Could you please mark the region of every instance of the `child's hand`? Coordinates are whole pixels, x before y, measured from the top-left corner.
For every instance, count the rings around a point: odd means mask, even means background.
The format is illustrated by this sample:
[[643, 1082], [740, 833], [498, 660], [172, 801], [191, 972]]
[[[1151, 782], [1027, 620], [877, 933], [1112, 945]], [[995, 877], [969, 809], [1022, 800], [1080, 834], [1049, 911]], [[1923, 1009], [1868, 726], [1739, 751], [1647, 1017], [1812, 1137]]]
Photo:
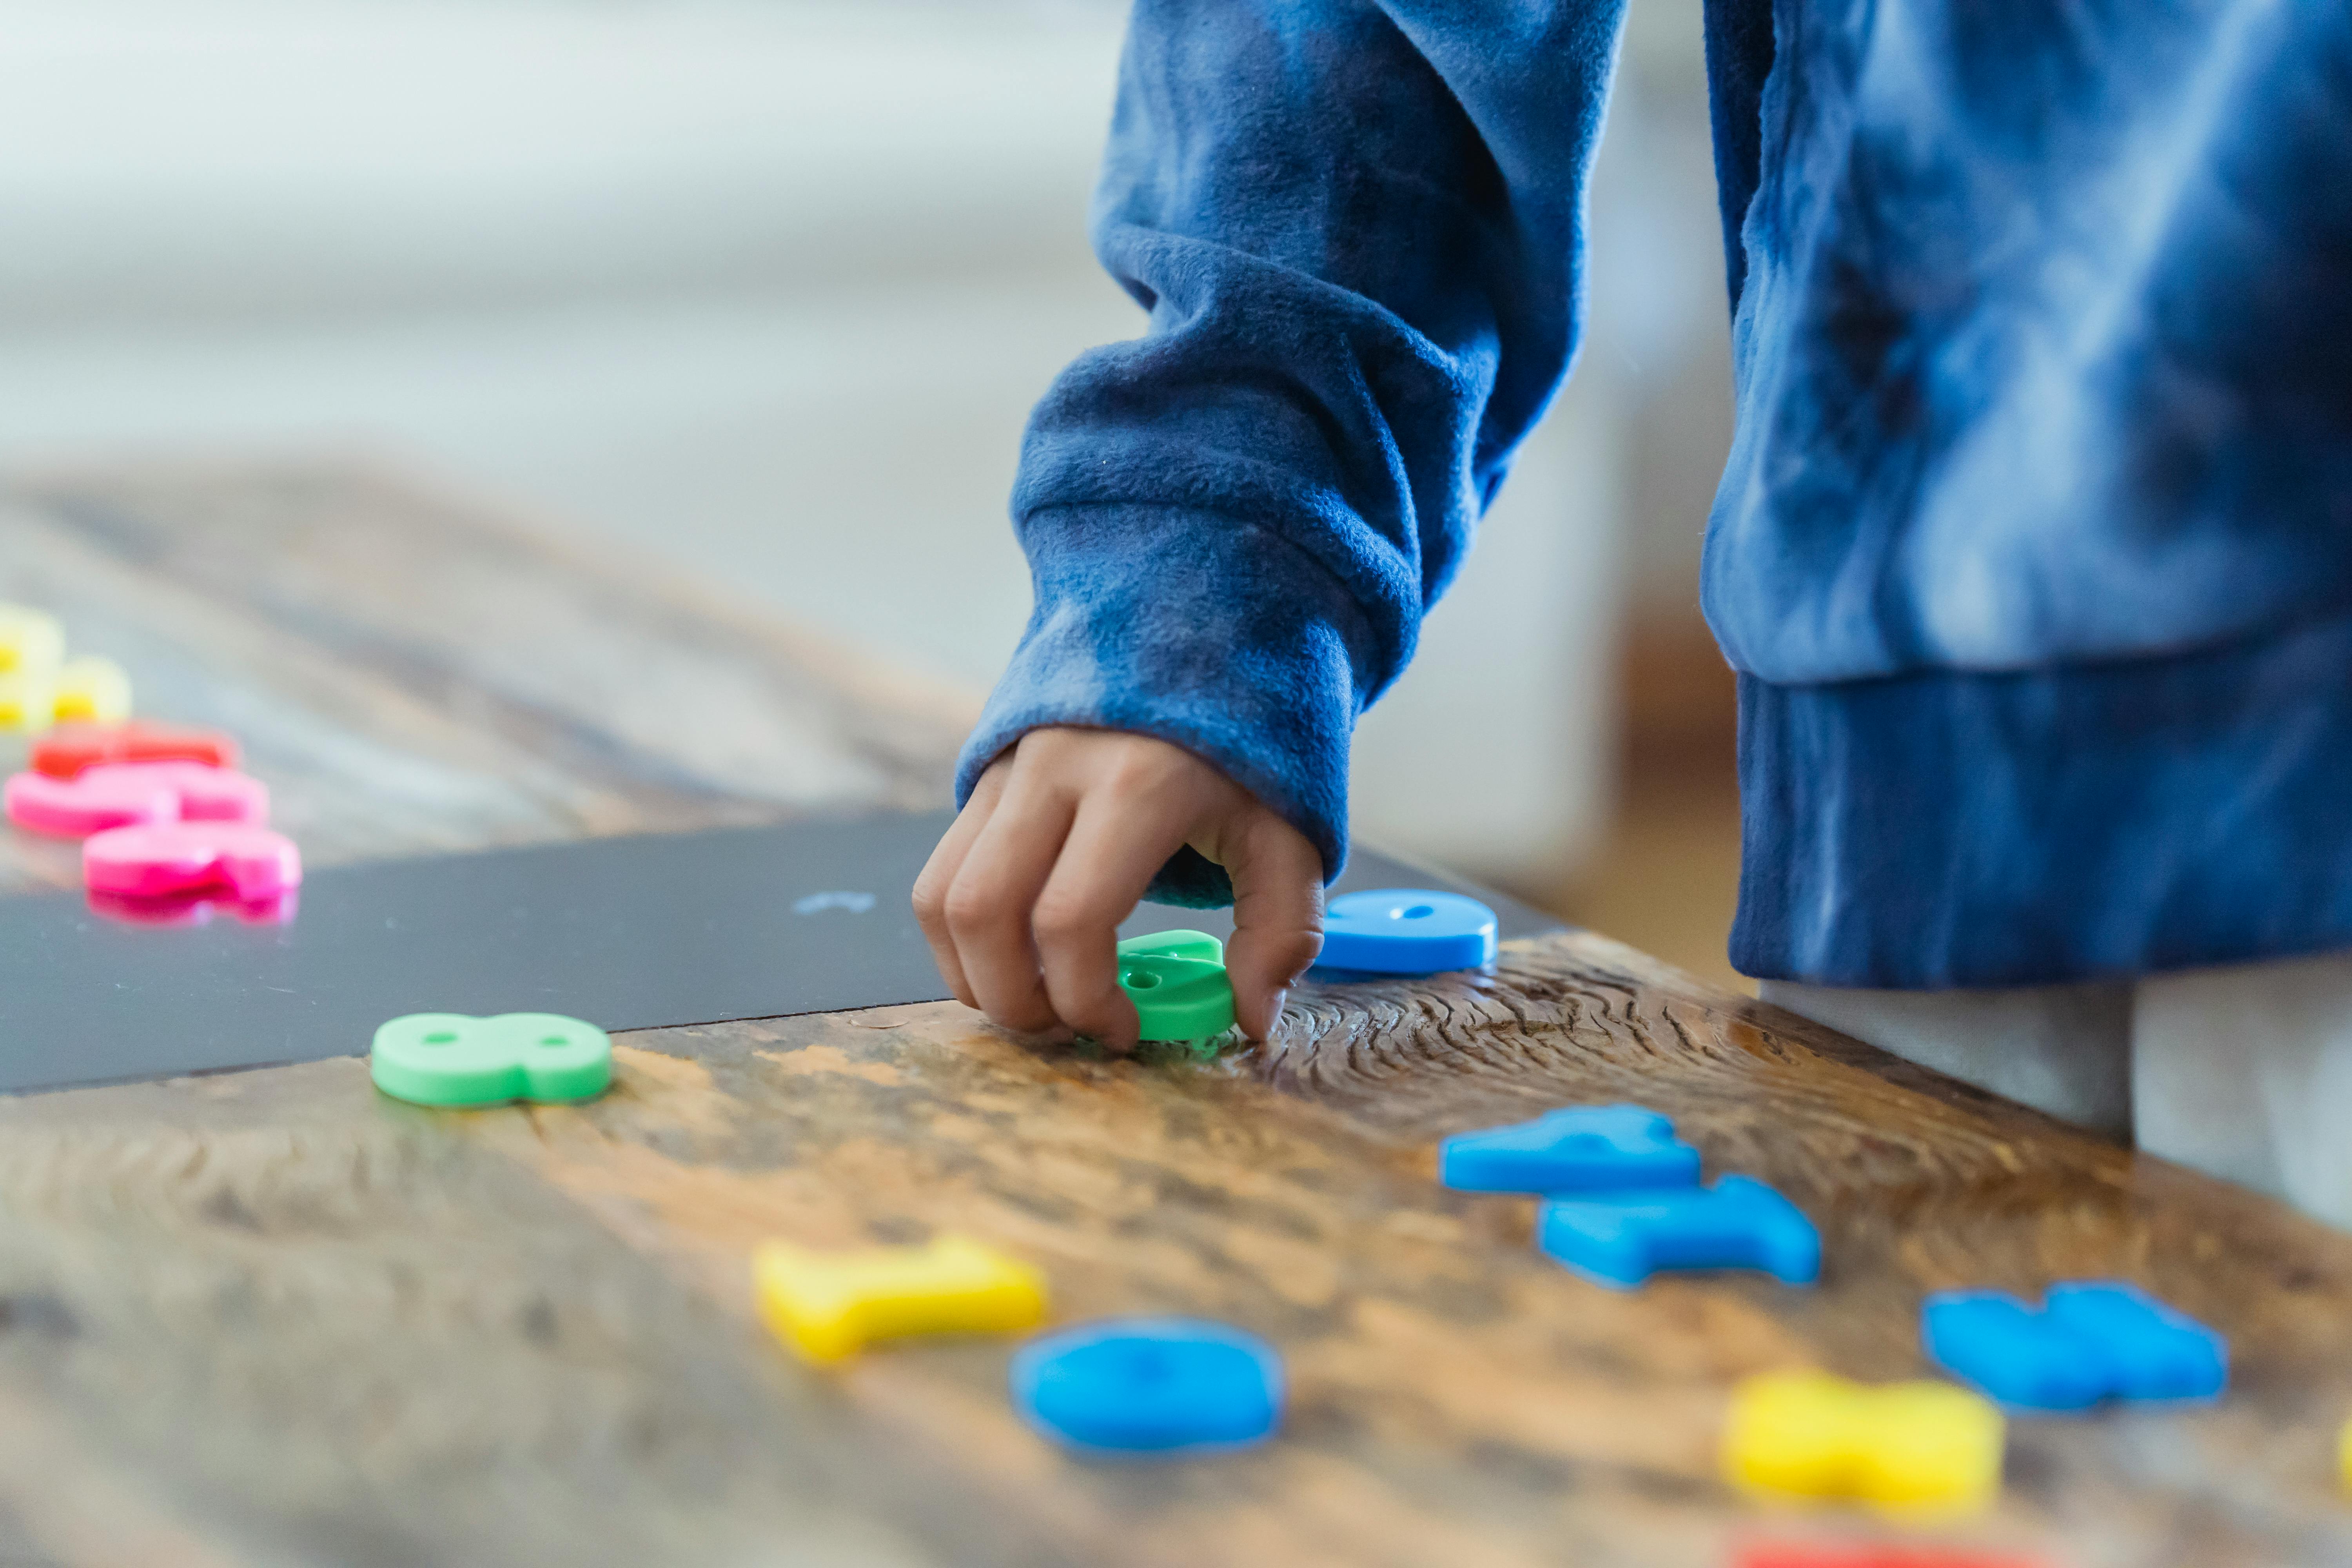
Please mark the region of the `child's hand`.
[[914, 886], [914, 910], [954, 994], [1008, 1029], [1085, 1034], [1120, 1052], [1136, 1044], [1139, 1018], [1118, 982], [1116, 931], [1169, 857], [1187, 844], [1227, 869], [1234, 884], [1235, 932], [1226, 952], [1238, 1020], [1245, 1034], [1262, 1040], [1279, 1016], [1285, 991], [1314, 960], [1321, 946], [1322, 862], [1308, 839], [1217, 769], [1179, 746], [1118, 731], [1051, 728], [1033, 731], [987, 769]]

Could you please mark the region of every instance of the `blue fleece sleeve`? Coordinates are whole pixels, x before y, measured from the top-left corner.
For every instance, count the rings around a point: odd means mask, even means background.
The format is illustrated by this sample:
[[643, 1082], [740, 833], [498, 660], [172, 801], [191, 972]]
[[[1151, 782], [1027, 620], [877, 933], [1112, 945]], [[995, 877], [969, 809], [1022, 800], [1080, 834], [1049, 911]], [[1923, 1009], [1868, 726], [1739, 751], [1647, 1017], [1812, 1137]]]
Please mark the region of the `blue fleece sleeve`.
[[[1577, 339], [1583, 181], [1602, 115], [1623, 0], [1138, 0], [1092, 231], [1101, 261], [1150, 315], [1144, 336], [1088, 353], [1062, 375], [1031, 417], [1012, 510], [1035, 582], [1036, 609], [961, 763], [957, 796], [1027, 730], [1048, 725], [1099, 726], [1158, 736], [1210, 760], [1307, 834], [1336, 877], [1346, 856], [1346, 758], [1354, 721], [1409, 662], [1422, 616], [1458, 567], [1478, 516], [1565, 373]], [[1186, 850], [1160, 874], [1153, 897], [1202, 905], [1230, 899], [1223, 872]]]

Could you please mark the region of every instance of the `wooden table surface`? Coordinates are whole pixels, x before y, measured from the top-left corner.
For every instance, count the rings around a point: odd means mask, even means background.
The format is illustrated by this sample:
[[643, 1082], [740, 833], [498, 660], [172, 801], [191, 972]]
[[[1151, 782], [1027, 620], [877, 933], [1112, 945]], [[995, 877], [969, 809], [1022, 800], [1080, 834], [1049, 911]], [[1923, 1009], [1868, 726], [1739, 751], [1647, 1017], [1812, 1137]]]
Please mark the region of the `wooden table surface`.
[[[1916, 1304], [1928, 1289], [2132, 1278], [2230, 1333], [2235, 1384], [2219, 1408], [2015, 1422], [2000, 1509], [1932, 1540], [2032, 1550], [2073, 1565], [2352, 1563], [2352, 1511], [2332, 1481], [2334, 1433], [2352, 1410], [2352, 1241], [2243, 1192], [2141, 1158], [1685, 976], [1595, 934], [1511, 943], [1491, 973], [1301, 991], [1270, 1046], [1204, 1067], [1139, 1068], [1034, 1048], [950, 1004], [625, 1035], [615, 1091], [586, 1108], [439, 1114], [377, 1098], [357, 1058], [0, 1102], [0, 1564], [1044, 1564], [1702, 1567], [1746, 1538], [1886, 1533], [1853, 1516], [1760, 1514], [1719, 1483], [1713, 1453], [1729, 1385], [1746, 1373], [1805, 1364], [1873, 1379], [1917, 1374]], [[58, 610], [79, 646], [129, 663], [148, 713], [236, 730], [312, 862], [776, 818], [819, 806], [940, 804], [964, 705], [639, 568], [572, 551], [395, 474], [323, 468], [121, 471], [20, 482], [0, 500], [0, 596]], [[765, 1236], [824, 1245], [919, 1239], [938, 1226], [980, 1234], [1042, 1266], [1064, 1321], [1129, 1311], [1198, 1312], [1262, 1331], [1285, 1351], [1295, 1394], [1284, 1436], [1255, 1454], [1173, 1466], [1082, 1464], [1034, 1438], [1008, 1408], [1003, 1341], [908, 1343], [819, 1374], [783, 1355], [751, 1317], [746, 1255]], [[1432, 1141], [1560, 1104], [1624, 1100], [1668, 1111], [1708, 1162], [1776, 1183], [1820, 1222], [1828, 1265], [1813, 1290], [1734, 1276], [1605, 1292], [1531, 1254], [1529, 1204], [1439, 1190]], [[72, 882], [71, 849], [11, 837], [0, 869], [17, 887]]]

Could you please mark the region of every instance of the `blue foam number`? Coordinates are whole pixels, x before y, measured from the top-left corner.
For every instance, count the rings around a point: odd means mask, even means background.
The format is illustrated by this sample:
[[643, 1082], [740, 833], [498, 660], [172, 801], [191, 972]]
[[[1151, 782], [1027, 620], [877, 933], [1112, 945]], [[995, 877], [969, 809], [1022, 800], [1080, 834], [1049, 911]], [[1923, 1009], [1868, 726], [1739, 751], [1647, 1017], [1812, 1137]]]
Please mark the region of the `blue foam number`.
[[1108, 1454], [1165, 1456], [1235, 1448], [1263, 1441], [1276, 1428], [1284, 1395], [1284, 1377], [1278, 1354], [1261, 1339], [1228, 1326], [1198, 1319], [1116, 1319], [1033, 1340], [1014, 1353], [1010, 1376], [1013, 1403], [1024, 1420], [1049, 1437], [1076, 1448]]
[[1818, 1278], [1822, 1252], [1818, 1230], [1801, 1212], [1768, 1184], [1733, 1174], [1710, 1186], [1549, 1200], [1540, 1206], [1537, 1245], [1545, 1254], [1594, 1282], [1618, 1289], [1632, 1289], [1660, 1270], [1740, 1268], [1761, 1270], [1790, 1284], [1810, 1284]]
[[1317, 964], [1320, 967], [1383, 973], [1421, 974], [1483, 966], [1495, 961], [1498, 921], [1493, 910], [1475, 900], [1450, 892], [1423, 889], [1384, 889], [1344, 894], [1330, 900], [1326, 911], [1324, 945]]
[[2014, 1297], [1996, 1292], [1954, 1292], [1930, 1297], [1922, 1309], [1922, 1342], [1931, 1359], [2003, 1404], [2022, 1409], [2078, 1410], [2108, 1399], [2183, 1401], [2216, 1398], [2227, 1384], [2227, 1343], [2211, 1330], [2129, 1285], [2107, 1281], [2053, 1285], [2039, 1312]]
[[1455, 1190], [1557, 1194], [1624, 1189], [1665, 1189], [1695, 1185], [1700, 1177], [1700, 1159], [1696, 1150], [1676, 1139], [1670, 1120], [1658, 1112], [1630, 1105], [1558, 1110], [1530, 1121], [1449, 1137], [1440, 1144], [1439, 1174], [1442, 1184]]

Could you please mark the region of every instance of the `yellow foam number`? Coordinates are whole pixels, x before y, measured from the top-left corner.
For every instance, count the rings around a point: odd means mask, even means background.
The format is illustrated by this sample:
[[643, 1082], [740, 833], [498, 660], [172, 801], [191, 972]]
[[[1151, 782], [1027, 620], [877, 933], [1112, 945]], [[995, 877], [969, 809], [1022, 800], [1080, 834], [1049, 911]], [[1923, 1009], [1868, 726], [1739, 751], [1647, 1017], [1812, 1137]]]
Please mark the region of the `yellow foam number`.
[[0, 673], [0, 730], [37, 731], [47, 728], [55, 707], [56, 671], [34, 669]]
[[127, 673], [112, 660], [88, 656], [67, 660], [62, 626], [53, 616], [23, 606], [0, 603], [0, 729], [41, 731], [60, 721], [117, 722], [130, 717], [132, 692]]
[[1723, 1463], [1732, 1482], [1752, 1491], [1783, 1497], [1854, 1500], [1904, 1515], [1961, 1513], [1984, 1506], [1998, 1493], [2004, 1449], [2004, 1421], [1998, 1408], [1979, 1395], [1949, 1384], [1929, 1382], [1864, 1385], [1820, 1373], [1804, 1372], [1752, 1377], [1736, 1390], [1723, 1444]]
[[0, 673], [14, 674], [30, 670], [55, 670], [64, 658], [64, 637], [60, 623], [53, 616], [21, 605], [0, 604]]
[[56, 618], [39, 611], [0, 603], [0, 728], [17, 730], [44, 730], [50, 721], [64, 647], [62, 628]]
[[1035, 1270], [973, 1239], [947, 1234], [924, 1246], [827, 1253], [772, 1241], [757, 1248], [753, 1262], [755, 1292], [761, 1315], [780, 1338], [812, 1362], [835, 1362], [879, 1339], [920, 1333], [1010, 1331], [1034, 1326], [1045, 1317], [1045, 1281]]
[[99, 656], [82, 656], [67, 660], [58, 671], [51, 702], [51, 715], [56, 723], [77, 721], [116, 723], [128, 718], [131, 710], [131, 689], [128, 674], [118, 663]]

